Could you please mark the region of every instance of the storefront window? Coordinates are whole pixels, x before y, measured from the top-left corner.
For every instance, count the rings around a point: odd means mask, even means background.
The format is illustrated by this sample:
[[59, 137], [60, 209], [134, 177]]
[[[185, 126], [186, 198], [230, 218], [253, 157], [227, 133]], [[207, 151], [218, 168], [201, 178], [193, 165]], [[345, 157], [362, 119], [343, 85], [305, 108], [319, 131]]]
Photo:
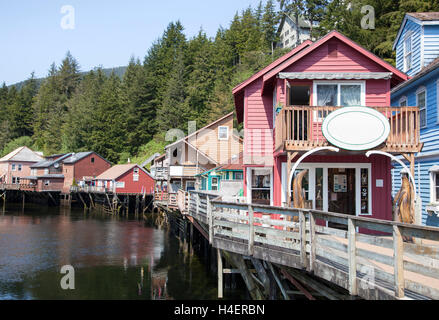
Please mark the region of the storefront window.
[[316, 210], [322, 210], [324, 209], [323, 204], [323, 191], [324, 193], [323, 186], [323, 168], [316, 168], [315, 176], [316, 180], [315, 185], [316, 190], [315, 191], [315, 206]]
[[251, 187], [252, 203], [259, 204], [270, 205], [271, 175], [271, 171], [268, 169], [252, 169], [252, 183]]

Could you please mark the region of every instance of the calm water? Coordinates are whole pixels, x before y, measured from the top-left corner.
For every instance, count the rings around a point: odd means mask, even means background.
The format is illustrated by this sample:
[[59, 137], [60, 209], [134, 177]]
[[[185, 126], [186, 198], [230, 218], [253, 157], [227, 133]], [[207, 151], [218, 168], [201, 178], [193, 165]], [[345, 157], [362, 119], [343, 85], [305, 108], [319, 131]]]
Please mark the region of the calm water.
[[[0, 211], [0, 299], [194, 299], [215, 299], [217, 294], [216, 277], [210, 273], [195, 254], [191, 257], [182, 251], [177, 240], [165, 231], [149, 227], [142, 221], [110, 217], [98, 213], [84, 214], [82, 210], [39, 207], [29, 205], [25, 212], [8, 207], [5, 216]], [[72, 265], [75, 269], [75, 290], [62, 290], [60, 284], [61, 279], [64, 275], [59, 272], [63, 265]]]

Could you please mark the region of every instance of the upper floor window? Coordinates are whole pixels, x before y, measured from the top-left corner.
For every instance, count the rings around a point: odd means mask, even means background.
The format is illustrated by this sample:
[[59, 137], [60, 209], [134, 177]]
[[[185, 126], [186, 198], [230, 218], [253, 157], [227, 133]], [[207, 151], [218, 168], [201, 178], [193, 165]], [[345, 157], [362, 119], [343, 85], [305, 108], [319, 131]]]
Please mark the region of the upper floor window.
[[11, 166], [11, 171], [16, 171], [16, 166], [17, 165], [13, 164]]
[[364, 83], [316, 83], [317, 101], [313, 102], [318, 106], [359, 106], [364, 105]]
[[236, 172], [235, 175], [235, 180], [243, 180], [243, 173], [241, 172]]
[[438, 203], [439, 201], [439, 166], [435, 165], [429, 169], [430, 175], [430, 202], [433, 203]]
[[427, 123], [427, 119], [426, 102], [426, 89], [425, 87], [421, 87], [416, 93], [417, 103], [419, 109], [420, 125], [421, 129], [422, 127], [426, 127]]
[[95, 162], [95, 158], [93, 156], [91, 159], [91, 163], [94, 163]]
[[399, 102], [399, 106], [402, 107], [406, 107], [407, 105], [407, 97], [404, 96], [400, 98]]
[[18, 164], [18, 171], [22, 171], [22, 165], [20, 164]]
[[228, 126], [220, 126], [218, 129], [218, 139], [221, 140], [228, 140], [228, 128], [229, 130]]
[[411, 35], [410, 35], [406, 37], [404, 41], [404, 71], [406, 72], [412, 68], [412, 39]]

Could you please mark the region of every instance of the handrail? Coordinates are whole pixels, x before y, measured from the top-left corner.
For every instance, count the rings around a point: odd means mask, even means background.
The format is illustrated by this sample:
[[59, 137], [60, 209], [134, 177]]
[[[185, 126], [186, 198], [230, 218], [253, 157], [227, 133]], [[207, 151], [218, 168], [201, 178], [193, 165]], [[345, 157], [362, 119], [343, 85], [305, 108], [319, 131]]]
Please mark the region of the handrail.
[[[364, 273], [371, 268], [378, 282], [374, 280], [373, 287], [389, 297], [398, 298], [408, 297], [417, 298], [421, 296], [439, 299], [439, 228], [415, 225], [398, 222], [317, 210], [277, 207], [266, 205], [230, 202], [211, 199], [212, 195], [193, 190], [190, 195], [188, 215], [206, 225], [209, 241], [214, 247], [247, 255], [296, 268], [302, 268], [315, 273], [316, 275], [345, 287], [352, 294], [374, 299], [375, 295], [373, 290], [368, 297], [368, 287], [364, 288]], [[435, 245], [418, 242], [414, 243], [404, 243], [404, 237], [411, 237], [436, 241]], [[322, 225], [319, 221], [326, 221], [347, 226], [347, 231]], [[277, 219], [273, 214], [285, 217], [298, 217], [297, 223], [292, 219]], [[366, 230], [379, 231], [381, 236], [368, 235]], [[328, 272], [326, 268], [333, 268], [334, 272]], [[376, 265], [377, 262], [387, 268]], [[419, 273], [420, 277], [412, 276]], [[283, 250], [271, 249], [275, 247]]]
[[[308, 150], [316, 147], [329, 145], [328, 141], [324, 137], [320, 129], [323, 121], [330, 113], [344, 107], [336, 106], [293, 106], [284, 106], [281, 111], [276, 117], [275, 126], [275, 151], [283, 148], [295, 150]], [[381, 106], [366, 106], [381, 113], [389, 120], [390, 128], [390, 132], [383, 146], [383, 150], [394, 152], [398, 151], [417, 152], [423, 147], [420, 138], [419, 109], [413, 106], [403, 107]]]

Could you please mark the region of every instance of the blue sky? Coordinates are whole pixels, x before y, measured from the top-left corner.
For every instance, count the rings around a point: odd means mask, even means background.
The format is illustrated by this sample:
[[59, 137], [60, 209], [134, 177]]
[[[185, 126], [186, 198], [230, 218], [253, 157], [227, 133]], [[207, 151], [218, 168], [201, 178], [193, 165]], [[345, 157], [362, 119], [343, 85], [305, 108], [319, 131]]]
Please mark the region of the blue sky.
[[[202, 26], [208, 36], [214, 36], [219, 26], [228, 27], [236, 11], [241, 11], [249, 6], [256, 7], [260, 0], [222, 0], [216, 1], [204, 0], [127, 0], [123, 1], [83, 0], [21, 0], [7, 1], [1, 0], [0, 8], [0, 84], [4, 82], [8, 85], [27, 79], [33, 70], [38, 78], [46, 76], [52, 61], [58, 65], [69, 50], [78, 61], [83, 72], [99, 65], [105, 68], [126, 65], [132, 55], [143, 59], [152, 42], [161, 36], [169, 22], [180, 20], [185, 28], [185, 34], [189, 37], [195, 36]], [[61, 21], [66, 14], [61, 13], [61, 8], [66, 5], [73, 6], [75, 15], [75, 26], [74, 30], [61, 28]]]

